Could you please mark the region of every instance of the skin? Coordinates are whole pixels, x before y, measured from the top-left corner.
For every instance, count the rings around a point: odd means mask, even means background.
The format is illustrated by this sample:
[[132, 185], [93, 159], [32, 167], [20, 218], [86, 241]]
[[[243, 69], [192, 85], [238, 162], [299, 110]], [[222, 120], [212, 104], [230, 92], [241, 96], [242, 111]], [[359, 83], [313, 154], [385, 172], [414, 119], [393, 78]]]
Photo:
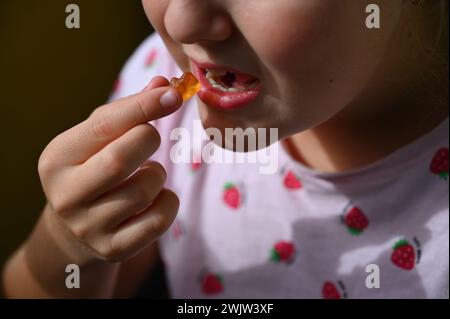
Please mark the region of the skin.
[[[257, 100], [243, 109], [228, 111], [213, 108], [198, 100], [201, 119], [205, 127], [215, 127], [224, 131], [224, 127], [278, 127], [280, 139], [286, 138], [290, 141], [288, 149], [295, 158], [310, 167], [323, 171], [334, 172], [351, 169], [376, 161], [428, 131], [448, 115], [445, 103], [439, 106], [418, 104], [418, 99], [412, 100], [405, 92], [405, 88], [411, 88], [417, 97], [423, 93], [421, 87], [414, 87], [414, 83], [423, 70], [406, 63], [408, 52], [419, 49], [405, 39], [406, 27], [419, 9], [408, 1], [392, 0], [376, 1], [382, 10], [382, 28], [376, 31], [367, 29], [364, 22], [367, 16], [365, 10], [367, 3], [359, 0], [340, 1], [328, 0], [289, 0], [271, 1], [249, 0], [205, 1], [183, 0], [161, 1], [143, 0], [145, 11], [154, 28], [161, 36], [178, 65], [184, 70], [190, 70], [190, 59], [234, 67], [257, 77], [263, 83], [263, 92]], [[423, 68], [431, 67], [422, 60]], [[431, 30], [429, 40], [433, 38]]]
[[[227, 65], [258, 77], [264, 88], [258, 100], [242, 109], [224, 111], [197, 101], [204, 126], [222, 129], [226, 127], [277, 127], [284, 145], [294, 158], [308, 166], [321, 171], [338, 172], [359, 167], [377, 160], [427, 132], [448, 116], [448, 89], [441, 90], [441, 95], [433, 99], [421, 81], [423, 72], [434, 67], [433, 63], [421, 57], [415, 62], [408, 57], [419, 48], [404, 34], [418, 9], [408, 1], [394, 0], [377, 0], [382, 10], [382, 29], [369, 31], [363, 26], [366, 17], [364, 1], [306, 0], [206, 0], [142, 0], [147, 16], [166, 44], [178, 65], [184, 70], [190, 70], [190, 59]], [[132, 295], [158, 259], [155, 241], [170, 225], [178, 209], [178, 197], [164, 187], [165, 173], [160, 164], [145, 161], [159, 146], [159, 134], [146, 122], [173, 113], [182, 102], [178, 94], [176, 105], [169, 109], [160, 107], [159, 98], [167, 89], [168, 80], [158, 77], [153, 79], [146, 91], [100, 107], [86, 120], [58, 136], [43, 151], [39, 163], [39, 174], [48, 202], [32, 234], [10, 259], [3, 272], [4, 289], [7, 297], [126, 297]], [[79, 264], [84, 277], [82, 288], [69, 290], [63, 284], [66, 274], [63, 267], [70, 263]], [[427, 39], [431, 39], [436, 30], [420, 25]], [[432, 44], [425, 41], [421, 44], [426, 47]]]

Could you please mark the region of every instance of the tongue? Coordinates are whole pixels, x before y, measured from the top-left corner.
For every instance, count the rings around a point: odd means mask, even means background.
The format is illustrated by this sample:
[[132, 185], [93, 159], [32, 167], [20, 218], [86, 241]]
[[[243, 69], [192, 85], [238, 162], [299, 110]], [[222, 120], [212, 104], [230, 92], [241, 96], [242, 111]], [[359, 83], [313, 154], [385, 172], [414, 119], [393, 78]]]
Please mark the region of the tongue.
[[229, 72], [223, 76], [218, 77], [218, 82], [222, 85], [226, 87], [233, 87], [233, 85], [235, 81], [235, 74]]
[[254, 81], [255, 79], [255, 78], [249, 75], [243, 74], [235, 74], [235, 81], [241, 84], [248, 84]]
[[232, 87], [240, 89], [245, 89], [248, 84], [252, 83], [255, 79], [254, 77], [247, 75], [243, 74], [231, 73], [228, 72], [225, 76], [221, 76], [216, 79], [218, 83], [226, 87], [232, 88], [230, 87]]

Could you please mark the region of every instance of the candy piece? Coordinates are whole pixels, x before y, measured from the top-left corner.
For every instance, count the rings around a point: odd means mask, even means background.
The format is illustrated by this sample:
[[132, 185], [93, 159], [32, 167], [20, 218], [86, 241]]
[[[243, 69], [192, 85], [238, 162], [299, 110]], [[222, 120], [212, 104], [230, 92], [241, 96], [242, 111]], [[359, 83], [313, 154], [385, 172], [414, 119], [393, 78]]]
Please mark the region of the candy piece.
[[182, 95], [183, 101], [186, 101], [196, 94], [200, 89], [201, 85], [200, 83], [191, 72], [186, 72], [179, 78], [173, 77], [170, 82], [172, 87], [173, 87]]

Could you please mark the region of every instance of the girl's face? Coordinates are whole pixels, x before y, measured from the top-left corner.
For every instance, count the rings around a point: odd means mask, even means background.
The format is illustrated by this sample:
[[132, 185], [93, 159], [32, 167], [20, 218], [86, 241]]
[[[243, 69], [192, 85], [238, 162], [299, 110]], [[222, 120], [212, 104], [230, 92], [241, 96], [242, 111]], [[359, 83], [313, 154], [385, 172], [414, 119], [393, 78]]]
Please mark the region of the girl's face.
[[154, 28], [160, 35], [179, 66], [185, 71], [192, 69], [192, 60], [202, 63], [212, 63], [240, 70], [257, 78], [261, 84], [261, 94], [251, 103], [241, 108], [223, 109], [209, 105], [199, 100], [200, 115], [204, 126], [222, 129], [226, 127], [257, 128], [278, 128], [280, 138], [314, 127], [326, 121], [376, 87], [377, 72], [382, 68], [384, 54], [390, 45], [389, 39], [397, 26], [403, 0], [377, 0], [381, 13], [381, 29], [368, 29], [365, 22], [368, 15], [366, 11], [367, 1], [355, 0], [338, 1], [332, 0], [143, 0], [145, 11]]

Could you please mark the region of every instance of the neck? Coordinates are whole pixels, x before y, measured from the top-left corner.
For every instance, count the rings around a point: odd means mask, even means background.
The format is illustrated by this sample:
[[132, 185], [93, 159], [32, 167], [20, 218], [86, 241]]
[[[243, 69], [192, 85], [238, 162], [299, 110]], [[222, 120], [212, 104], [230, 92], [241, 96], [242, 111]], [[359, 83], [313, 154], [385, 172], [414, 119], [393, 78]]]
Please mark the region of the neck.
[[[285, 147], [293, 157], [304, 165], [313, 169], [325, 172], [339, 172], [359, 168], [370, 164], [385, 157], [396, 150], [412, 142], [416, 139], [430, 131], [443, 121], [448, 115], [448, 108], [437, 105], [433, 107], [429, 105], [423, 105], [423, 107], [410, 109], [408, 111], [385, 114], [379, 114], [375, 117], [367, 118], [347, 118], [343, 115], [334, 118], [312, 129], [296, 134], [285, 140]], [[403, 109], [399, 106], [398, 110]]]

